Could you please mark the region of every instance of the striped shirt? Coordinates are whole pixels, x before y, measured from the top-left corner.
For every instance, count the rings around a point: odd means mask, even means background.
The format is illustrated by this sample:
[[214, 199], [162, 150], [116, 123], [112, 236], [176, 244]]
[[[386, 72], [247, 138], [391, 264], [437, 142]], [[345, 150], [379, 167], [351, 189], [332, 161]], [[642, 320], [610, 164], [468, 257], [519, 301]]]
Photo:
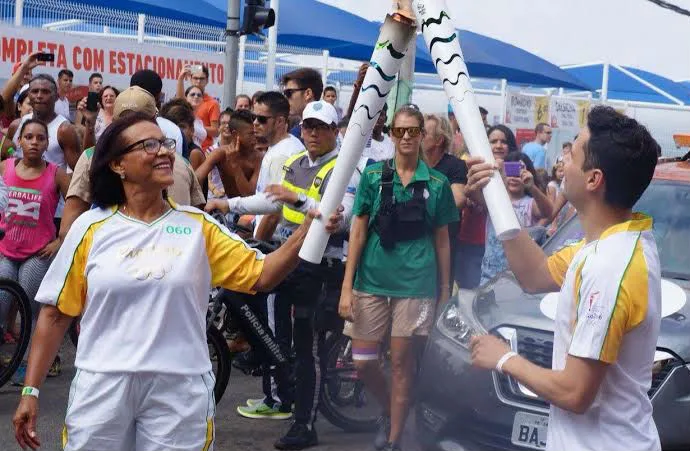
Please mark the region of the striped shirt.
[[188, 375], [203, 374], [212, 370], [206, 340], [206, 314], [211, 286], [221, 286], [234, 291], [251, 293], [263, 269], [263, 255], [249, 247], [208, 215], [192, 207], [182, 207], [171, 203], [172, 208], [157, 220], [149, 224], [128, 217], [115, 208], [89, 210], [76, 220], [49, 269], [36, 296], [38, 302], [54, 305], [63, 313], [70, 316], [82, 315], [80, 337], [74, 366], [92, 372], [149, 372]]
[[656, 451], [661, 449], [657, 430], [652, 417], [652, 405], [647, 393], [651, 385], [653, 361], [660, 327], [661, 309], [661, 282], [660, 265], [656, 243], [652, 231], [652, 219], [640, 214], [634, 214], [632, 220], [615, 225], [604, 232], [598, 240], [588, 243], [581, 242], [552, 255], [547, 262], [554, 281], [562, 285], [556, 313], [554, 346], [552, 366], [554, 370], [564, 370], [568, 355], [605, 362], [608, 367], [594, 402], [583, 416], [551, 406], [547, 449], [575, 451], [623, 449], [633, 451]]

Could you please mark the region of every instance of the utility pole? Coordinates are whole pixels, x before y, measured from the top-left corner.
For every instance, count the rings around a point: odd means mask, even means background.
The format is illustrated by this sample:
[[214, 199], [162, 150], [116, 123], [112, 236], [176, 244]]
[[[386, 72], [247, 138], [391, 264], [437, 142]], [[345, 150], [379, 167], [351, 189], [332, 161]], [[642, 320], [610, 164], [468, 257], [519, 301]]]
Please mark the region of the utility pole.
[[228, 0], [226, 35], [225, 67], [224, 92], [223, 104], [227, 107], [233, 107], [232, 103], [236, 96], [236, 88], [238, 76], [239, 47], [240, 27], [240, 0]]

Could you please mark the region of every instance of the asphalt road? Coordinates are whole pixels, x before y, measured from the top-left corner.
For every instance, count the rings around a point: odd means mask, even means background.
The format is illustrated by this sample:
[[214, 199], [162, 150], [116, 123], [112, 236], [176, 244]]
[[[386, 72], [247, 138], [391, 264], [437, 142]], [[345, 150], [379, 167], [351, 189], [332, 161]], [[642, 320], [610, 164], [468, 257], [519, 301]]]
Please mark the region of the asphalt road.
[[[255, 398], [260, 395], [260, 378], [247, 377], [239, 371], [233, 369], [228, 389], [217, 408], [215, 451], [238, 451], [242, 450], [263, 451], [273, 450], [273, 442], [289, 428], [290, 423], [286, 421], [258, 420], [250, 420], [239, 417], [235, 411], [236, 406], [243, 402], [249, 397]], [[49, 451], [61, 451], [61, 435], [70, 382], [75, 372], [73, 365], [74, 349], [68, 341], [63, 347], [61, 354], [63, 359], [63, 372], [61, 376], [47, 380], [41, 390], [41, 399], [38, 426], [38, 433], [43, 445], [40, 450]], [[347, 434], [321, 418], [316, 427], [320, 442], [319, 446], [311, 449], [317, 451], [338, 451], [373, 450], [371, 434]], [[19, 398], [20, 388], [5, 385], [0, 390], [0, 451], [20, 450], [15, 441], [11, 421]], [[411, 438], [412, 427], [407, 428], [404, 451], [419, 451]]]

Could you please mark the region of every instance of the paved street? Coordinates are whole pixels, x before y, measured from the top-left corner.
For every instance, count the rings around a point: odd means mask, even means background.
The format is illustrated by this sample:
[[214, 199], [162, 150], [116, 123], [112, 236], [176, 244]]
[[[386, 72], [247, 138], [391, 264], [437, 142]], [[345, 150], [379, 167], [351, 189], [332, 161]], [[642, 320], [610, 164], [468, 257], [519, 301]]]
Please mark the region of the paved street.
[[[215, 449], [223, 451], [251, 450], [256, 451], [269, 451], [274, 449], [272, 445], [276, 438], [289, 427], [289, 422], [248, 420], [238, 416], [235, 411], [236, 406], [248, 397], [257, 397], [260, 393], [260, 379], [247, 376], [233, 369], [229, 387], [217, 410], [216, 424], [217, 432]], [[41, 451], [61, 451], [61, 434], [70, 383], [75, 371], [73, 365], [74, 349], [68, 341], [63, 347], [63, 373], [59, 378], [48, 379], [42, 388], [38, 430], [43, 445]], [[313, 449], [317, 451], [336, 451], [373, 450], [370, 435], [345, 433], [321, 419], [317, 427], [321, 445]], [[11, 421], [17, 403], [20, 389], [16, 387], [7, 386], [0, 388], [0, 451], [20, 450], [14, 439]], [[416, 447], [406, 447], [405, 451], [415, 451]]]

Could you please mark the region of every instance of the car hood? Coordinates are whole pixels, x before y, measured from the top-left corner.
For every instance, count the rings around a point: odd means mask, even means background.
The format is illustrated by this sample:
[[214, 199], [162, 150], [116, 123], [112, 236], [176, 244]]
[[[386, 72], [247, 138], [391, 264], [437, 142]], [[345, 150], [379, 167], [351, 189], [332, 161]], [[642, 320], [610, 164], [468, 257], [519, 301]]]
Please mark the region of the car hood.
[[[552, 331], [555, 323], [541, 312], [540, 305], [541, 301], [547, 293], [533, 295], [524, 292], [517, 282], [513, 274], [508, 272], [497, 277], [492, 282], [477, 290], [473, 302], [473, 310], [476, 318], [486, 330], [490, 331], [502, 325], [510, 325]], [[658, 343], [657, 347], [669, 349], [678, 354], [686, 361], [690, 361], [690, 302], [687, 303], [677, 312], [662, 319]], [[682, 288], [690, 301], [690, 282], [674, 279], [670, 281]]]

